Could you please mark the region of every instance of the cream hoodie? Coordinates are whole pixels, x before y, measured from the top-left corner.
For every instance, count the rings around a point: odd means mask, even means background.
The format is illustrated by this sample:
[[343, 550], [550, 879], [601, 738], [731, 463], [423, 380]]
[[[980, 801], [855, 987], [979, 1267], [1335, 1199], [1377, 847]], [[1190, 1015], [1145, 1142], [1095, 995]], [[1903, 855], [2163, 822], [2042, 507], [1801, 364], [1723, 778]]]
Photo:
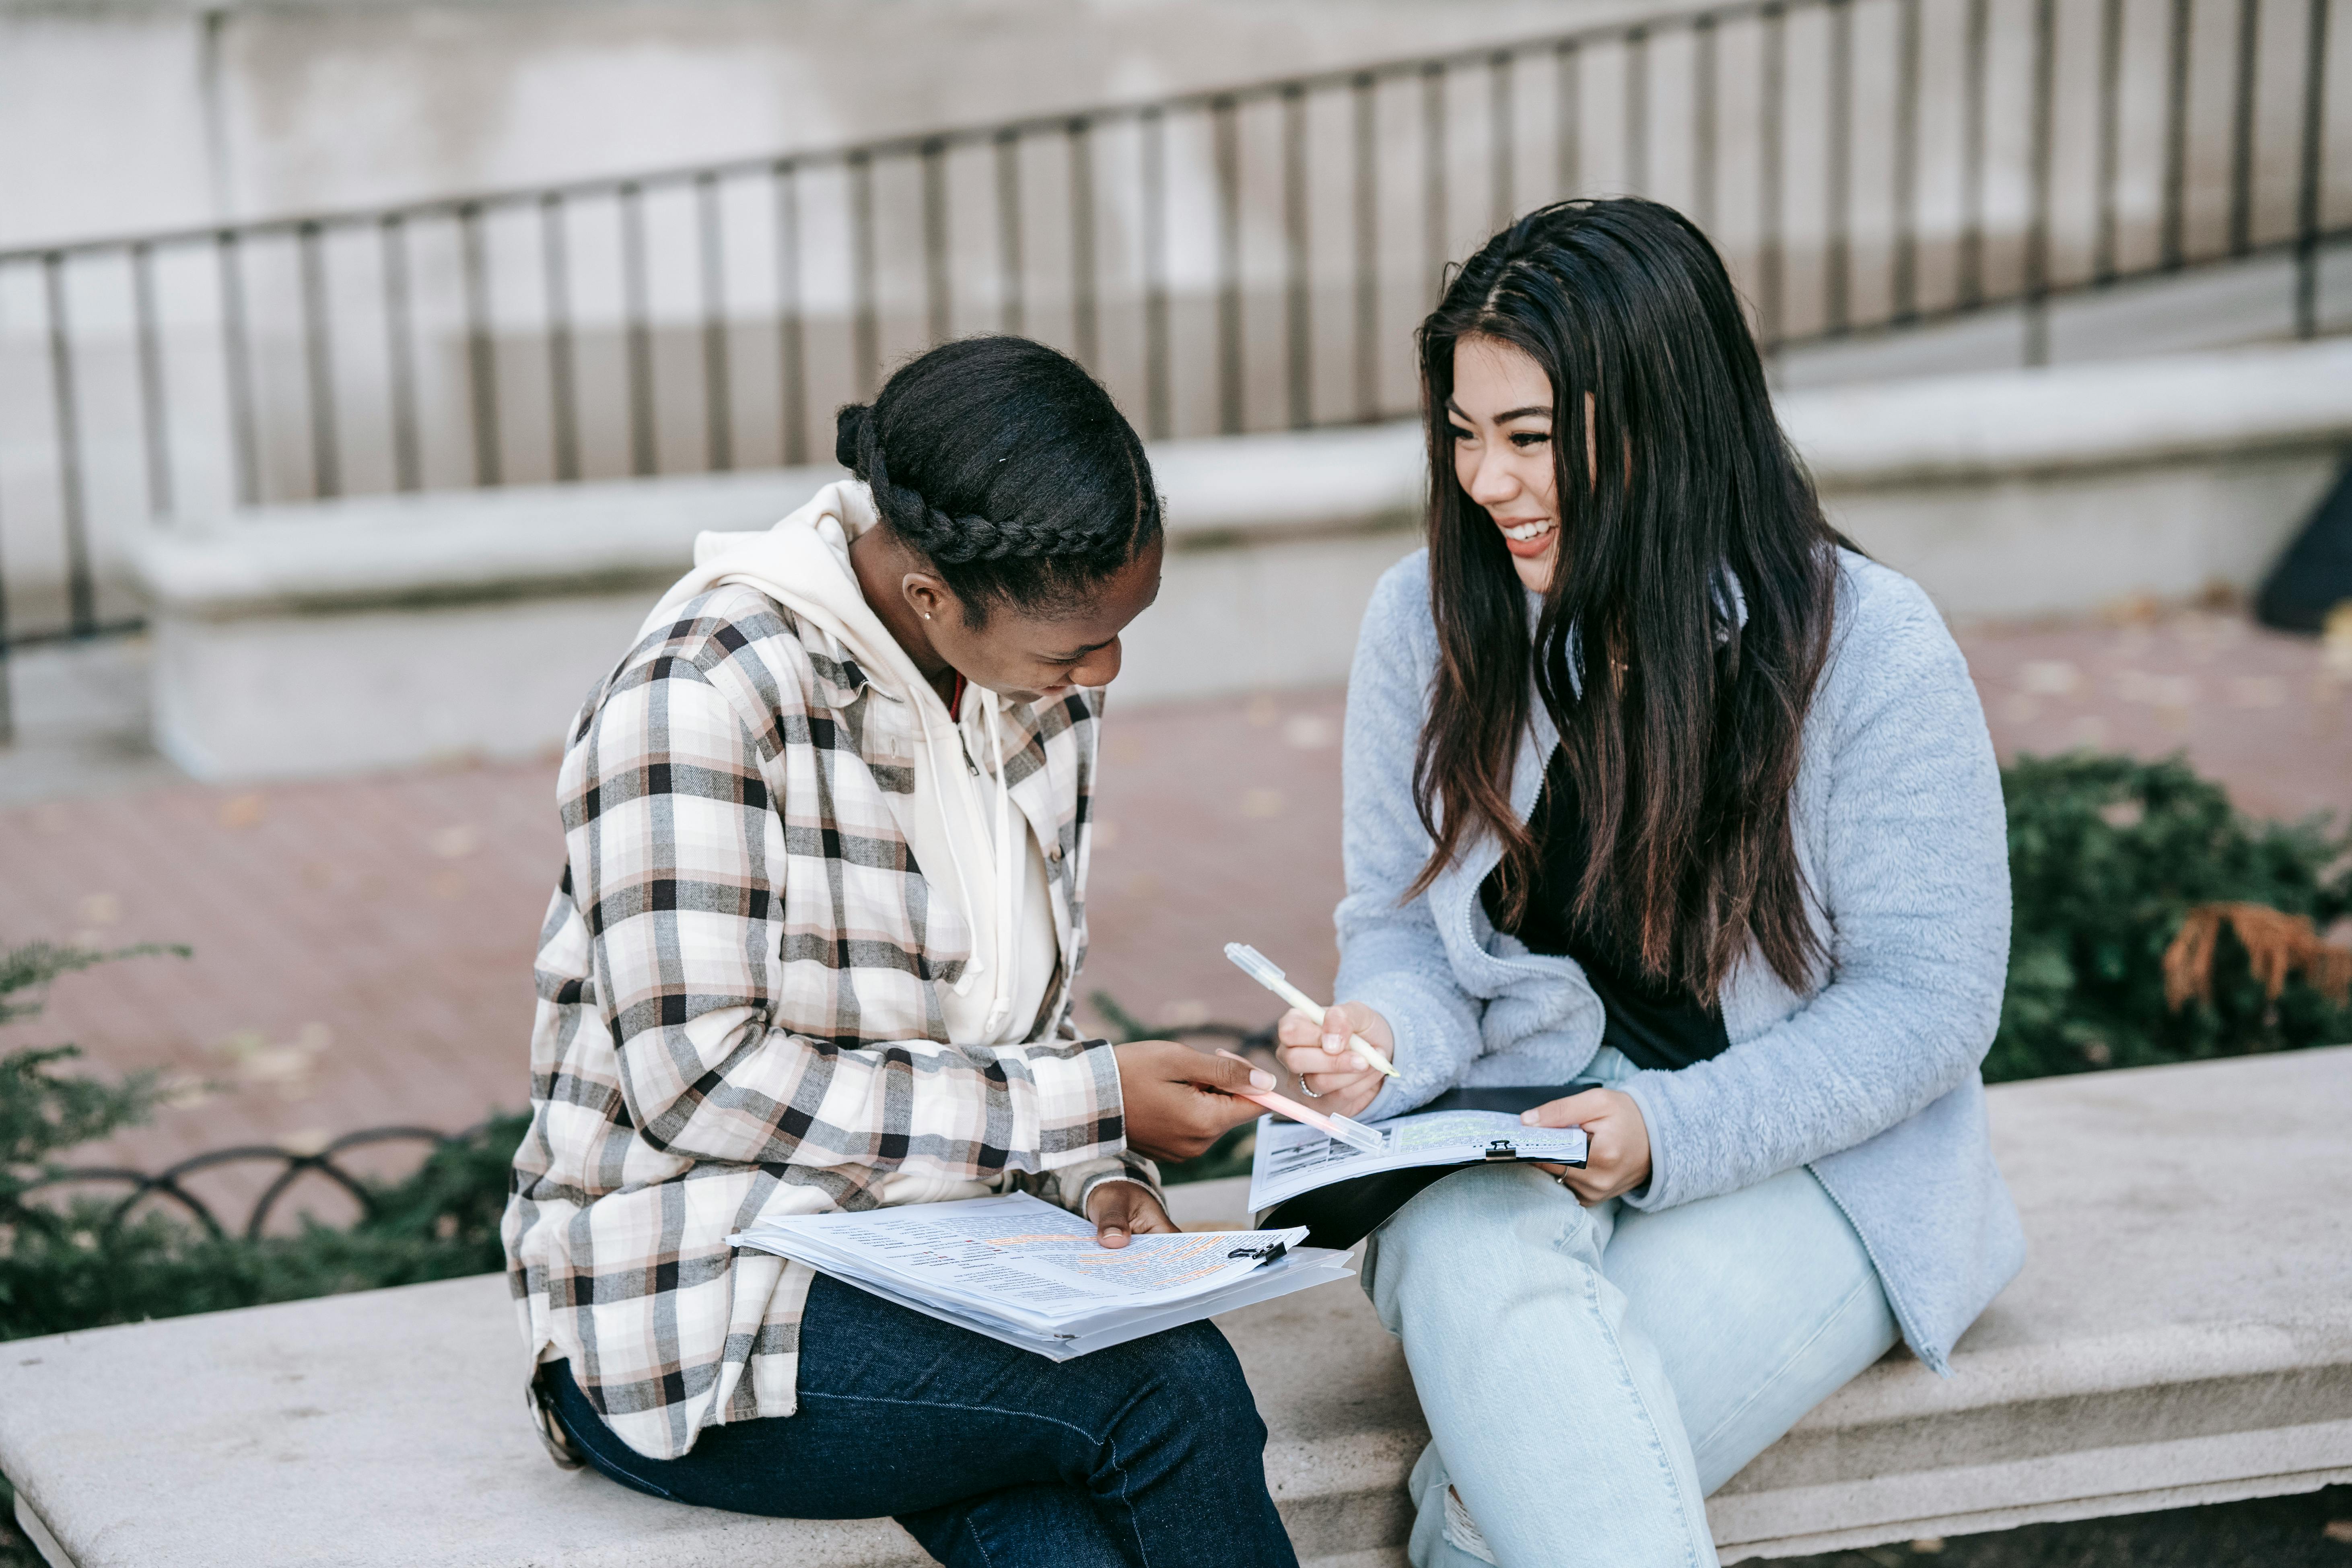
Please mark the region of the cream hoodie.
[[[1063, 962], [1042, 849], [1003, 779], [1005, 702], [994, 692], [968, 684], [960, 722], [866, 603], [849, 562], [848, 544], [879, 522], [868, 489], [857, 480], [829, 484], [802, 508], [767, 531], [698, 534], [692, 570], [667, 592], [639, 630], [640, 642], [691, 599], [724, 584], [750, 586], [837, 637], [857, 660], [879, 698], [868, 722], [898, 726], [915, 760], [912, 807], [906, 820], [909, 849], [930, 886], [953, 901], [971, 933], [971, 958], [955, 984], [941, 987], [940, 998], [950, 1044], [984, 1047], [1028, 1043]], [[885, 1181], [885, 1203], [936, 1201], [985, 1192], [980, 1184], [897, 1174]]]

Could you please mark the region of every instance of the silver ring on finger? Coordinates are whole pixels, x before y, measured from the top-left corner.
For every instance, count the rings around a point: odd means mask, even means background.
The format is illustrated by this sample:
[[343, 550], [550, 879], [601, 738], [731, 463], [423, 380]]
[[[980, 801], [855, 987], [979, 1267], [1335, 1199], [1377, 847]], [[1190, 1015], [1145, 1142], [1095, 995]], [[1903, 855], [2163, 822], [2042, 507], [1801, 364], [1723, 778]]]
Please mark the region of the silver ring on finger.
[[1302, 1091], [1307, 1098], [1312, 1099], [1322, 1098], [1322, 1093], [1312, 1089], [1308, 1079], [1302, 1075], [1299, 1079], [1299, 1084]]

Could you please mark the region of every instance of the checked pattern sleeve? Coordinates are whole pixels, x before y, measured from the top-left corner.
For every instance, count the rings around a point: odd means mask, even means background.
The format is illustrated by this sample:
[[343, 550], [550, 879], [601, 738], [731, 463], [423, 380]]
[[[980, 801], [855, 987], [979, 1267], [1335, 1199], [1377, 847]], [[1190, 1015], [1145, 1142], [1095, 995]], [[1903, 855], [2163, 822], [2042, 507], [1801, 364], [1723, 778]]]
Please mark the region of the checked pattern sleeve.
[[1116, 1065], [1107, 1044], [1057, 1039], [1013, 1049], [964, 1048], [925, 1038], [869, 1038], [872, 1026], [924, 1019], [935, 972], [919, 939], [927, 888], [873, 792], [844, 787], [866, 771], [836, 711], [811, 701], [782, 653], [801, 651], [793, 638], [752, 640], [726, 625], [622, 672], [572, 748], [562, 803], [576, 911], [586, 929], [593, 994], [615, 1051], [619, 1093], [638, 1141], [675, 1160], [824, 1169], [853, 1208], [856, 1192], [898, 1170], [984, 1181], [1118, 1157], [1124, 1150]]

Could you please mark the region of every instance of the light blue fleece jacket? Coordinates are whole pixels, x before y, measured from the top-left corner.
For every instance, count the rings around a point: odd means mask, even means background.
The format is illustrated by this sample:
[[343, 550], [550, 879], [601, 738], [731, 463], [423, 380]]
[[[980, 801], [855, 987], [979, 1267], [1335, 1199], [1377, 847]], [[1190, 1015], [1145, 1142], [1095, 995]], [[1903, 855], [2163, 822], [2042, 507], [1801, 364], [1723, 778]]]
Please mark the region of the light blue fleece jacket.
[[[1721, 994], [1729, 1049], [1679, 1071], [1645, 1071], [1622, 1084], [1647, 1121], [1654, 1170], [1645, 1188], [1623, 1201], [1654, 1210], [1743, 1188], [1801, 1163], [1810, 1166], [1864, 1239], [1910, 1348], [1947, 1376], [1952, 1344], [2022, 1264], [2023, 1233], [1990, 1149], [1979, 1066], [1994, 1035], [2002, 995], [2011, 911], [1998, 765], [1965, 661], [1924, 592], [1898, 573], [1843, 552], [1832, 645], [1810, 709], [1793, 805], [1793, 836], [1827, 961], [1802, 993], [1790, 991], [1751, 950]], [[1554, 1085], [1576, 1078], [1601, 1043], [1603, 1007], [1573, 960], [1534, 954], [1490, 924], [1477, 894], [1500, 849], [1484, 835], [1418, 899], [1400, 901], [1432, 849], [1412, 800], [1412, 763], [1437, 656], [1425, 551], [1385, 574], [1366, 614], [1350, 678], [1344, 752], [1346, 896], [1336, 911], [1341, 960], [1336, 994], [1381, 1012], [1396, 1033], [1398, 1070], [1366, 1115], [1397, 1115], [1458, 1084]], [[1523, 821], [1532, 810], [1557, 734], [1538, 701], [1516, 761], [1511, 798]]]

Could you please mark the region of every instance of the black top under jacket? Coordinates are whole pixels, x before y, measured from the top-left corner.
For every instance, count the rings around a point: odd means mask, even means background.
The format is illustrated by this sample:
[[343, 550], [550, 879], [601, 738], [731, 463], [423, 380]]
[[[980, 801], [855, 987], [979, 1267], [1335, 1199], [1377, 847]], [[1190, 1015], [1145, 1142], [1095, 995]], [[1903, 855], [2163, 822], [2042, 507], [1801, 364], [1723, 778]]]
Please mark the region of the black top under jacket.
[[1637, 1068], [1673, 1070], [1717, 1055], [1729, 1047], [1719, 1006], [1704, 1005], [1688, 989], [1651, 980], [1601, 932], [1573, 924], [1568, 916], [1589, 852], [1583, 818], [1572, 806], [1574, 785], [1560, 752], [1554, 750], [1529, 826], [1540, 850], [1535, 879], [1523, 915], [1515, 925], [1506, 924], [1497, 914], [1502, 906], [1499, 866], [1481, 887], [1482, 902], [1490, 919], [1538, 953], [1572, 958], [1580, 965], [1605, 1008], [1604, 1045], [1617, 1049]]

